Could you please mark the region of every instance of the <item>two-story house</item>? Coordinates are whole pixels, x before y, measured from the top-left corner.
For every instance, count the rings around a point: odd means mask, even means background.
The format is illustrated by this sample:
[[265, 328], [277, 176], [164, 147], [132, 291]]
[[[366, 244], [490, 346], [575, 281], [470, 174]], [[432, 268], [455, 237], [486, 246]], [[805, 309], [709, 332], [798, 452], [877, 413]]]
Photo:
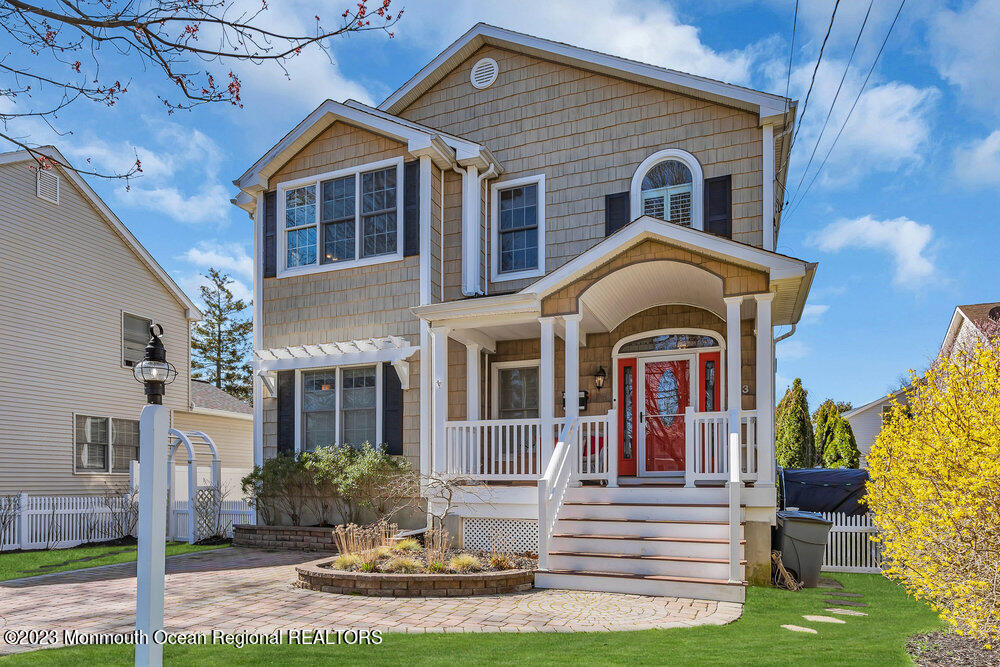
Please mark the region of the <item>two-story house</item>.
[[202, 313], [78, 173], [58, 165], [70, 163], [53, 147], [37, 149], [58, 163], [45, 170], [27, 150], [0, 154], [0, 334], [0, 495], [19, 493], [48, 496], [97, 495], [128, 486], [130, 462], [138, 458], [140, 410], [146, 402], [142, 387], [133, 376], [133, 365], [142, 359], [152, 322], [162, 325], [169, 359], [179, 371], [177, 379], [167, 387], [164, 403], [171, 412], [171, 426], [180, 430], [206, 432], [217, 444], [222, 466], [248, 468], [252, 460], [250, 407], [225, 393], [189, 379], [189, 327]]
[[799, 321], [816, 265], [777, 253], [776, 183], [784, 180], [795, 104], [778, 96], [480, 24], [430, 62], [376, 109], [354, 101], [324, 102], [237, 179], [237, 203], [252, 215], [255, 232], [256, 460], [330, 444], [382, 443], [427, 474], [486, 484], [457, 497], [455, 530], [466, 547], [485, 547], [496, 534], [540, 555], [536, 585], [742, 600], [745, 579], [770, 580], [770, 527], [775, 519], [773, 328]]

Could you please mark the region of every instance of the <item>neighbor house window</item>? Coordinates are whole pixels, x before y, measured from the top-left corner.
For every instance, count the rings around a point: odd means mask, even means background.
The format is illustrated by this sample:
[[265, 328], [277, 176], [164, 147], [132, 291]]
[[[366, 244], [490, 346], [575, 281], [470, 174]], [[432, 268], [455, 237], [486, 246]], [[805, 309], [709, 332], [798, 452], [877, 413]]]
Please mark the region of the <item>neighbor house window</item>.
[[75, 418], [75, 469], [79, 472], [102, 472], [129, 473], [130, 461], [138, 459], [139, 441], [139, 424], [138, 420], [85, 415], [77, 414]]
[[337, 368], [302, 372], [300, 411], [300, 451], [311, 451], [319, 447], [341, 444], [357, 446], [367, 443], [378, 446], [378, 407], [379, 375], [377, 366]]
[[539, 418], [539, 367], [533, 364], [513, 367], [501, 367], [495, 368], [496, 390], [496, 414], [499, 419], [528, 419]]
[[150, 337], [149, 329], [152, 323], [149, 319], [135, 316], [125, 313], [122, 320], [123, 342], [123, 366], [132, 367], [144, 358], [145, 347]]
[[307, 182], [297, 181], [284, 189], [284, 242], [285, 270], [295, 269], [300, 270], [332, 264], [370, 263], [379, 258], [395, 258], [401, 249], [399, 218], [402, 159], [395, 159], [384, 162], [320, 176]]
[[544, 265], [544, 176], [540, 175], [492, 184], [492, 210], [493, 280], [508, 280], [541, 275]]
[[677, 160], [666, 160], [655, 165], [644, 176], [641, 189], [643, 214], [690, 227], [692, 218], [692, 175], [690, 169], [683, 163]]

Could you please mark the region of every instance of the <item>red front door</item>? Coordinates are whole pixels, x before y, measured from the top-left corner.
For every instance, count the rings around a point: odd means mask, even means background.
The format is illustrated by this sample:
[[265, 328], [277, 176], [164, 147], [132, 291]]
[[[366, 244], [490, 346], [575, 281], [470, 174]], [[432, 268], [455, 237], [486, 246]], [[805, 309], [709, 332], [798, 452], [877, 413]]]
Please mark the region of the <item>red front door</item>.
[[685, 426], [684, 413], [691, 400], [690, 361], [686, 359], [665, 361], [645, 361], [644, 367], [642, 415], [645, 456], [645, 472], [685, 471]]

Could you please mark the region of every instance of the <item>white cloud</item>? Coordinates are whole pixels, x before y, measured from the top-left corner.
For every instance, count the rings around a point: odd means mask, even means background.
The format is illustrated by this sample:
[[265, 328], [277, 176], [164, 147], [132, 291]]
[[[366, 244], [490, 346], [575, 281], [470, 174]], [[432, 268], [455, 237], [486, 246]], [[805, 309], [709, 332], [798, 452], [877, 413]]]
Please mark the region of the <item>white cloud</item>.
[[735, 83], [749, 83], [754, 65], [765, 46], [762, 42], [746, 49], [721, 51], [709, 47], [702, 40], [697, 27], [683, 23], [671, 6], [646, 0], [555, 0], [541, 3], [522, 0], [482, 4], [443, 2], [425, 2], [420, 5], [420, 10], [406, 15], [396, 31], [399, 39], [429, 44], [428, 51], [435, 53], [479, 21], [530, 34], [645, 62]]
[[799, 340], [787, 340], [779, 343], [775, 346], [775, 350], [776, 358], [780, 361], [790, 361], [802, 359], [808, 355], [811, 350], [806, 344]]
[[826, 252], [838, 252], [847, 248], [858, 248], [879, 250], [890, 254], [895, 265], [894, 283], [901, 286], [914, 287], [932, 277], [936, 272], [936, 268], [928, 253], [934, 230], [930, 225], [921, 224], [905, 217], [878, 221], [870, 215], [855, 219], [840, 219], [828, 225], [811, 239], [811, 243]]
[[801, 324], [809, 324], [818, 322], [822, 316], [829, 309], [830, 305], [812, 304], [808, 304], [804, 306], [801, 319]]
[[943, 10], [935, 14], [930, 21], [927, 33], [934, 65], [943, 78], [960, 89], [965, 102], [974, 107], [1000, 117], [1000, 69], [992, 64], [997, 44], [997, 36], [1000, 32], [1000, 4], [994, 0], [980, 0], [968, 4], [959, 11]]
[[955, 151], [954, 159], [956, 176], [961, 183], [976, 186], [995, 186], [1000, 187], [1000, 130], [996, 130], [984, 139], [972, 142], [958, 147]]
[[249, 279], [252, 279], [252, 259], [241, 245], [233, 243], [227, 244], [208, 241], [201, 241], [194, 247], [190, 249], [180, 257], [190, 263], [203, 268], [211, 267]]
[[116, 197], [121, 203], [159, 212], [167, 215], [177, 221], [189, 224], [206, 223], [223, 224], [227, 221], [231, 206], [229, 202], [229, 191], [219, 183], [211, 183], [199, 187], [195, 193], [185, 193], [180, 188], [166, 186], [149, 188], [132, 186], [130, 190], [121, 189], [116, 192]]

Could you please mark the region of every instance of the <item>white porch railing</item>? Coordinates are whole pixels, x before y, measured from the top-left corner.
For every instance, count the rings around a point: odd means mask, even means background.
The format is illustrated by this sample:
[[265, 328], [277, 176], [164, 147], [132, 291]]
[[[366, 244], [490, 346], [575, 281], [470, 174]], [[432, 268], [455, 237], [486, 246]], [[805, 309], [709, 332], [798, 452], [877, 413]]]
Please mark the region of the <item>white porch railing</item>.
[[[578, 426], [572, 435], [575, 437], [574, 478], [578, 480], [608, 480], [610, 484], [617, 481], [610, 476], [617, 464], [616, 433], [617, 424], [614, 409], [603, 415], [578, 417]], [[558, 438], [567, 421], [563, 417], [555, 420], [555, 437]]]
[[540, 454], [541, 421], [537, 419], [517, 420], [482, 420], [446, 422], [444, 431], [447, 474], [467, 479], [504, 481], [535, 480], [542, 474]]
[[538, 565], [540, 570], [548, 569], [548, 542], [555, 525], [562, 504], [566, 489], [573, 476], [573, 462], [577, 459], [578, 441], [576, 434], [579, 425], [579, 417], [570, 424], [564, 427], [554, 449], [552, 457], [543, 475], [538, 481], [538, 502], [539, 534]]
[[[729, 481], [729, 475], [729, 413], [724, 411], [712, 412], [696, 412], [689, 406], [685, 414], [686, 425], [686, 463], [685, 485], [691, 487], [698, 481]], [[755, 481], [758, 475], [758, 463], [757, 416], [756, 411], [741, 411], [739, 415], [741, 449], [740, 454], [742, 482]]]

